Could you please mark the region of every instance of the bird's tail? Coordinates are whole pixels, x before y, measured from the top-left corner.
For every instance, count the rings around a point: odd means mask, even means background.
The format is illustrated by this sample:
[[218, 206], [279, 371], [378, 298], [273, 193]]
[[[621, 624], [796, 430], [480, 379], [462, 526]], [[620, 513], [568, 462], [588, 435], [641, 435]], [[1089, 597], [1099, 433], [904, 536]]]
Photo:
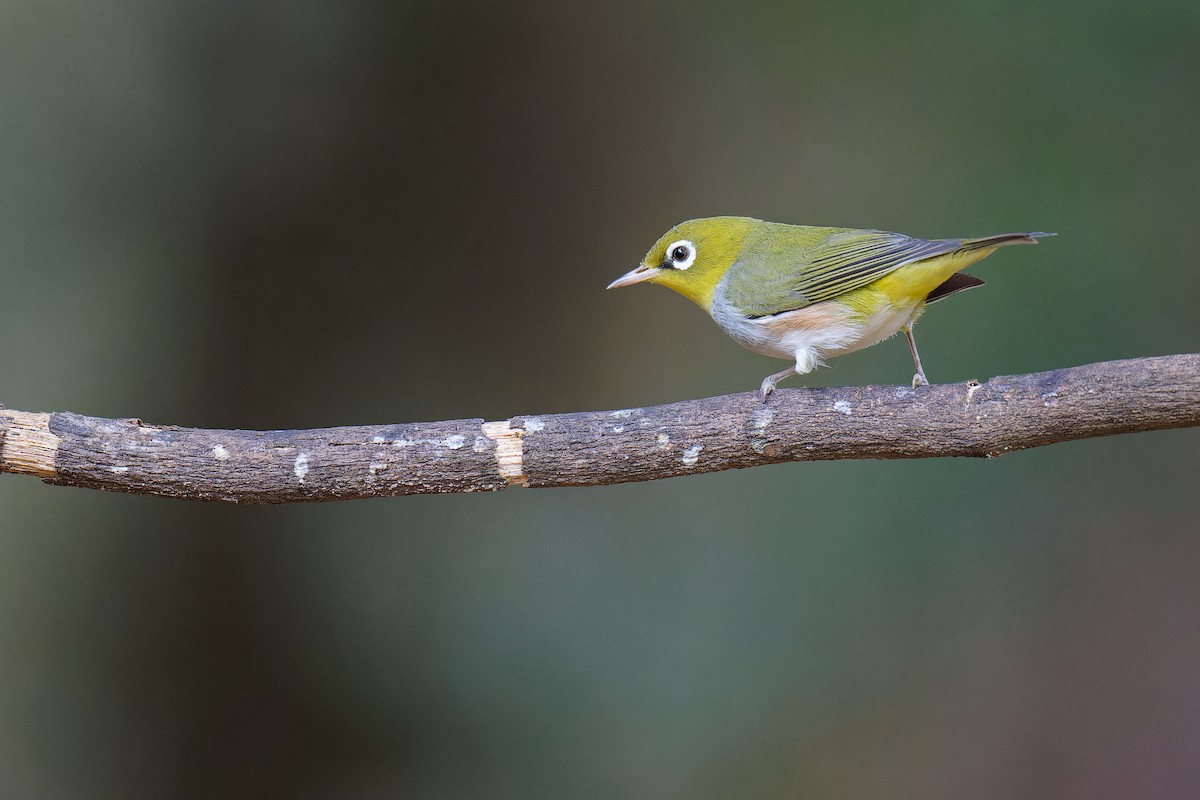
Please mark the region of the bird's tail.
[[968, 251], [1013, 244], [1036, 244], [1038, 238], [1055, 236], [1055, 233], [1041, 232], [1028, 232], [1024, 233], [1013, 233], [997, 235], [974, 239], [966, 239], [962, 240], [961, 250]]

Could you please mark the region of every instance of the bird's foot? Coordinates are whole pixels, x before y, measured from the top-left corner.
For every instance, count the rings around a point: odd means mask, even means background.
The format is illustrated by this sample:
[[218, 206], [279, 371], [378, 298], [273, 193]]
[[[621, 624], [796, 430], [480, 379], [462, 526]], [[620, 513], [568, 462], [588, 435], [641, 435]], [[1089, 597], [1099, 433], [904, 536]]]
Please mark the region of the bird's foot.
[[912, 388], [916, 389], [921, 386], [927, 386], [931, 384], [921, 370], [913, 376], [912, 383]]
[[777, 382], [794, 375], [798, 372], [795, 367], [791, 367], [778, 373], [770, 375], [763, 379], [760, 388], [762, 402], [766, 404], [768, 396], [775, 390]]

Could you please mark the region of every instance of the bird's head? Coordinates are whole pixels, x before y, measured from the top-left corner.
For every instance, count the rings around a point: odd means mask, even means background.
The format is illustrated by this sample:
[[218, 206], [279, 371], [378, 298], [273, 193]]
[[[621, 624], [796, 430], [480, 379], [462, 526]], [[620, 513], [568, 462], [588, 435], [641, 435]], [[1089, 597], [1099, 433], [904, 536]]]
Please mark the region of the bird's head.
[[763, 224], [759, 220], [743, 217], [713, 217], [687, 221], [674, 226], [653, 245], [639, 265], [610, 284], [609, 289], [645, 282], [658, 283], [674, 290], [710, 312], [715, 289], [730, 267], [736, 262], [746, 240], [755, 229]]

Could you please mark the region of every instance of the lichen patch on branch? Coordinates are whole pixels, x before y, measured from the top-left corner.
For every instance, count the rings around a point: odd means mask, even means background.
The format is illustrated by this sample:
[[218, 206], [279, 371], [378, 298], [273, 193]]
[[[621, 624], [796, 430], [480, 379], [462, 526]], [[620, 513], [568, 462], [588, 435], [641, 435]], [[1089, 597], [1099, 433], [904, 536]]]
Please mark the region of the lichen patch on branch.
[[309, 456], [305, 453], [301, 451], [295, 459], [293, 467], [293, 472], [300, 483], [303, 484], [310, 468], [309, 463]]
[[765, 454], [768, 443], [766, 432], [776, 413], [766, 405], [761, 405], [752, 412], [750, 420], [750, 444], [752, 449], [760, 455]]

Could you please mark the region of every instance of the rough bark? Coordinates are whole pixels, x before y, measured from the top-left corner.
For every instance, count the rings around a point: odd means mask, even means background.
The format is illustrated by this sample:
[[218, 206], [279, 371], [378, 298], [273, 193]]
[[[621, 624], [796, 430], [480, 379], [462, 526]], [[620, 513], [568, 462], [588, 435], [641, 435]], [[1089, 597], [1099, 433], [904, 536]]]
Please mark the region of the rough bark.
[[1200, 425], [1200, 353], [1109, 362], [977, 382], [911, 388], [890, 386], [780, 389], [764, 405], [756, 392], [612, 411], [520, 416], [494, 423], [478, 419], [285, 431], [204, 430], [61, 413], [34, 413], [0, 409], [0, 471], [35, 475], [53, 484], [191, 499], [255, 503], [318, 501], [413, 494], [497, 490], [513, 484], [535, 487], [598, 485], [650, 480], [781, 462], [856, 458], [993, 457], [1013, 451], [1074, 439]]

